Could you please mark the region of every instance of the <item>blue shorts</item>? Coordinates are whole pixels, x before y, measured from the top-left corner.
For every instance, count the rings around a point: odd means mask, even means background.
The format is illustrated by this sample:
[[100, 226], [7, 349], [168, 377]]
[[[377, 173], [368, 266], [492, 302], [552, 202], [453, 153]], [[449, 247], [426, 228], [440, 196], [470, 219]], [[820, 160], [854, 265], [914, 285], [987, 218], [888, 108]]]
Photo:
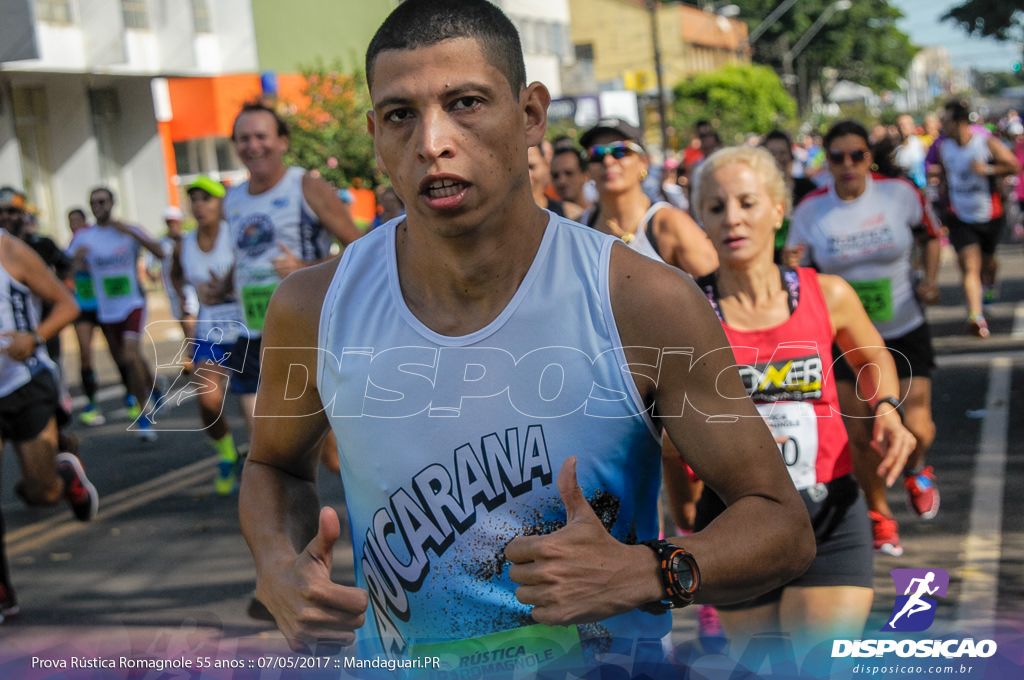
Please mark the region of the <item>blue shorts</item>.
[[[244, 360], [241, 355], [245, 355], [246, 350], [244, 344], [239, 352], [238, 343], [218, 344], [205, 340], [195, 339], [191, 341], [194, 348], [192, 359], [194, 365], [198, 366], [202, 362], [212, 363], [228, 369], [230, 376], [230, 387], [232, 392], [238, 394], [246, 394], [255, 393], [258, 382], [258, 363], [254, 372], [255, 378], [251, 377], [253, 373], [252, 362], [247, 356]], [[249, 367], [250, 375], [246, 376], [245, 367]]]
[[206, 340], [198, 339], [193, 339], [191, 342], [194, 348], [192, 359], [193, 363], [197, 364], [204, 361], [220, 365], [229, 365], [229, 362], [225, 360], [230, 358], [230, 354], [234, 349], [234, 344], [217, 344]]
[[232, 372], [231, 384], [233, 392], [240, 394], [255, 394], [258, 388], [259, 380], [259, 369], [261, 342], [261, 337], [249, 338], [242, 336], [232, 345], [232, 351], [224, 365], [230, 368]]

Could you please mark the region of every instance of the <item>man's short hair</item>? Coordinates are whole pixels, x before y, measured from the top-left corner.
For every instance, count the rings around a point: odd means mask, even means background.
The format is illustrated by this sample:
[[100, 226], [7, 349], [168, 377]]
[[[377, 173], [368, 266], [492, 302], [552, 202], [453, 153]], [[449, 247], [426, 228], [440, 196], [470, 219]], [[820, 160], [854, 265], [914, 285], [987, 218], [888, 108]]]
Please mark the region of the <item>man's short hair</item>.
[[850, 135], [854, 135], [862, 138], [870, 150], [871, 145], [868, 133], [864, 126], [853, 120], [846, 119], [835, 123], [827, 132], [824, 138], [823, 147], [826, 151], [830, 148], [832, 141], [840, 137]]
[[258, 100], [253, 100], [243, 104], [242, 108], [233, 121], [231, 140], [235, 141], [235, 132], [239, 119], [244, 115], [249, 113], [260, 112], [267, 113], [273, 117], [275, 122], [278, 137], [288, 137], [289, 133], [287, 124], [278, 114], [274, 109], [263, 102]]
[[966, 122], [970, 122], [970, 109], [964, 101], [959, 99], [954, 99], [947, 102], [944, 106], [944, 110], [948, 112], [952, 121], [956, 123]]
[[115, 197], [113, 191], [109, 188], [105, 186], [99, 186], [92, 189], [89, 193], [90, 198], [94, 194], [100, 192], [105, 192], [108, 196], [112, 205], [115, 203]]
[[578, 149], [574, 147], [564, 146], [557, 146], [556, 144], [552, 161], [558, 157], [567, 154], [574, 156], [581, 172], [588, 172], [588, 163], [582, 152]]
[[774, 129], [766, 133], [761, 142], [760, 146], [766, 146], [767, 143], [771, 141], [782, 141], [791, 149], [793, 144], [792, 139], [788, 133], [779, 129]]
[[526, 86], [526, 72], [520, 39], [516, 28], [500, 9], [485, 0], [406, 0], [391, 13], [377, 31], [367, 49], [365, 67], [368, 86], [372, 89], [375, 63], [380, 52], [387, 50], [411, 50], [431, 46], [454, 38], [470, 38], [476, 40], [489, 63], [504, 74], [515, 96]]
[[79, 215], [83, 220], [86, 219], [86, 214], [84, 210], [80, 208], [74, 208], [69, 210], [67, 214], [68, 219], [74, 215]]

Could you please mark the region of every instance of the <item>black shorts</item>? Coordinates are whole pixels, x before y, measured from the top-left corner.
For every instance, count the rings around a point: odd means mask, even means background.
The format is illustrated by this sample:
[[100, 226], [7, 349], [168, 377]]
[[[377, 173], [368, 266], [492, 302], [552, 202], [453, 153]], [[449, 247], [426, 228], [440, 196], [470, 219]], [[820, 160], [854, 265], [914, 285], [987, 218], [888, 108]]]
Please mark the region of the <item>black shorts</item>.
[[256, 394], [259, 382], [259, 378], [261, 343], [261, 337], [249, 338], [242, 336], [236, 342], [231, 353], [224, 365], [232, 371], [231, 380], [231, 390], [237, 394]]
[[[902, 336], [884, 341], [895, 362], [899, 379], [922, 378], [930, 378], [935, 366], [935, 355], [928, 323], [924, 323]], [[833, 345], [833, 356], [838, 357], [833, 366], [833, 381], [855, 382], [856, 375], [845, 360], [841, 356], [841, 350]]]
[[55, 416], [58, 409], [59, 397], [56, 381], [50, 371], [45, 369], [38, 372], [30, 381], [7, 396], [0, 398], [0, 437], [5, 441], [20, 443], [35, 439]]
[[[873, 543], [867, 505], [853, 474], [849, 474], [800, 492], [811, 519], [817, 547], [817, 555], [807, 571], [786, 585], [744, 602], [716, 607], [725, 611], [744, 610], [778, 602], [785, 587], [821, 587], [850, 586], [871, 588], [873, 584]], [[717, 495], [706, 487], [698, 503], [695, 530], [702, 530], [726, 508]]]
[[971, 245], [978, 245], [984, 254], [991, 255], [995, 253], [1005, 222], [1005, 216], [1001, 216], [984, 223], [976, 224], [962, 221], [954, 214], [947, 211], [944, 217], [944, 224], [948, 227], [949, 241], [957, 252]]
[[97, 314], [97, 310], [94, 309], [90, 310], [81, 310], [79, 315], [75, 321], [75, 323], [88, 323], [96, 326], [100, 325]]

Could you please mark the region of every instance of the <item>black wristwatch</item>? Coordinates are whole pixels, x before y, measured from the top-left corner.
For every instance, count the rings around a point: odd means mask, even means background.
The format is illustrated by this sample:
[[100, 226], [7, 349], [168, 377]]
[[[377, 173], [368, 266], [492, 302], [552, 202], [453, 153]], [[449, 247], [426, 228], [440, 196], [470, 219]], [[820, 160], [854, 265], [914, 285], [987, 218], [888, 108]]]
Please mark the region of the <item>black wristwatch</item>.
[[671, 609], [684, 607], [692, 603], [700, 586], [700, 572], [693, 555], [681, 547], [662, 540], [649, 540], [641, 543], [654, 551], [659, 561], [660, 575], [665, 593], [665, 599], [645, 604], [638, 608], [648, 613], [661, 614]]
[[37, 331], [32, 331], [32, 336], [35, 348], [40, 346], [45, 345], [46, 341]]
[[873, 413], [877, 416], [877, 409], [882, 404], [888, 404], [893, 406], [900, 418], [901, 422], [904, 422], [904, 414], [901, 402], [896, 398], [891, 396], [879, 399], [875, 404], [873, 408]]

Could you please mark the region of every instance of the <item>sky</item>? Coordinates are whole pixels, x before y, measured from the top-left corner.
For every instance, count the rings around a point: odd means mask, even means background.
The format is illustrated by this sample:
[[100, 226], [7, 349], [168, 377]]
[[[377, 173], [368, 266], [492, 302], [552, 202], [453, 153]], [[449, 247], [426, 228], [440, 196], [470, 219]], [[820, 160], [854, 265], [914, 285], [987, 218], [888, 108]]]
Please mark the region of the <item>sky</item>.
[[[962, 3], [955, 0], [889, 0], [889, 4], [900, 9], [905, 16], [896, 25], [909, 36], [916, 46], [944, 45], [948, 47], [954, 67], [973, 68], [983, 71], [1009, 71], [1012, 63], [1021, 60], [1022, 48], [1020, 43], [971, 38], [953, 22], [940, 22], [939, 18], [952, 7]], [[1015, 0], [1003, 0], [1010, 3]]]

